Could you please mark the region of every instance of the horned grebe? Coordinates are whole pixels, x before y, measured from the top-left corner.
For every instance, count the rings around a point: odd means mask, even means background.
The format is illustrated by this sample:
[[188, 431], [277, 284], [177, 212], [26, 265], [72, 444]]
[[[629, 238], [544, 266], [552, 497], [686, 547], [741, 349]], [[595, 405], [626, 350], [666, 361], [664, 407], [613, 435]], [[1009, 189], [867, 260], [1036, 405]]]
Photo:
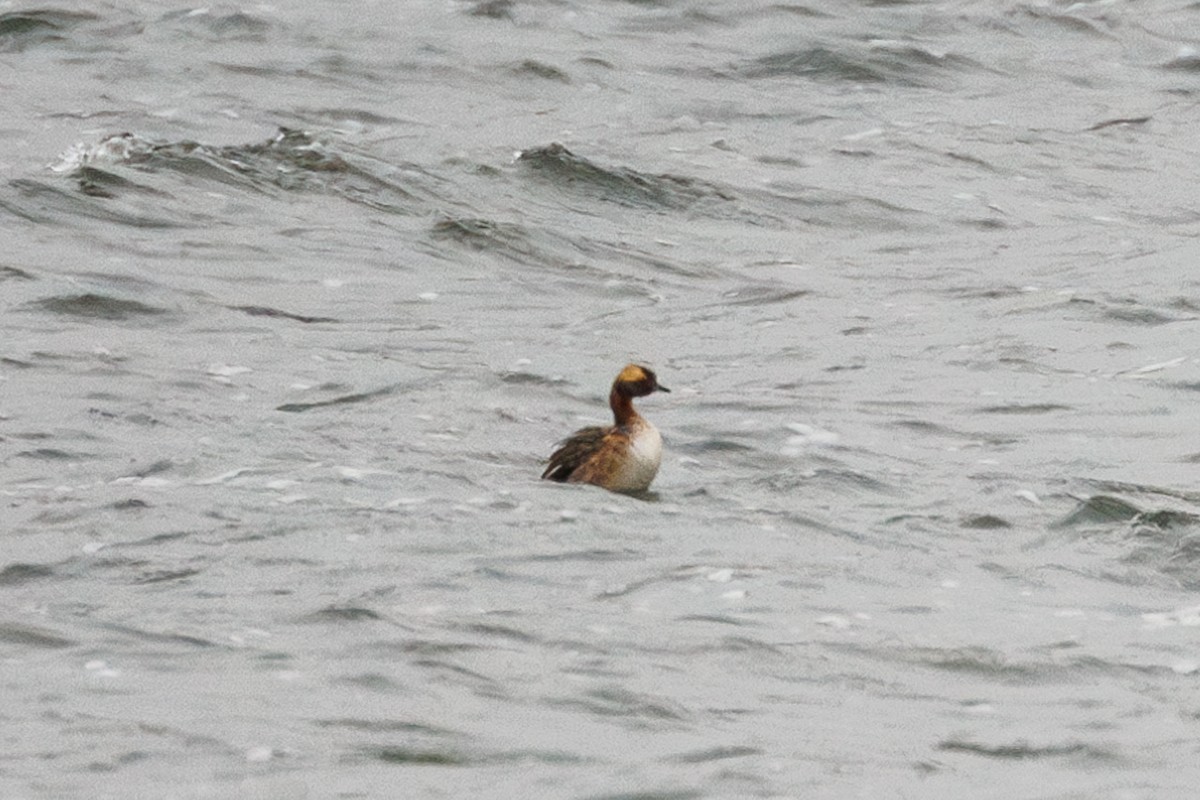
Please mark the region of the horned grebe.
[[646, 490], [656, 475], [661, 462], [662, 442], [659, 431], [633, 408], [632, 398], [645, 396], [657, 391], [670, 392], [667, 388], [659, 385], [653, 371], [641, 365], [629, 364], [615, 378], [608, 401], [615, 417], [615, 425], [606, 427], [594, 426], [580, 429], [563, 441], [551, 457], [542, 478], [561, 482], [590, 483], [615, 492], [640, 492]]

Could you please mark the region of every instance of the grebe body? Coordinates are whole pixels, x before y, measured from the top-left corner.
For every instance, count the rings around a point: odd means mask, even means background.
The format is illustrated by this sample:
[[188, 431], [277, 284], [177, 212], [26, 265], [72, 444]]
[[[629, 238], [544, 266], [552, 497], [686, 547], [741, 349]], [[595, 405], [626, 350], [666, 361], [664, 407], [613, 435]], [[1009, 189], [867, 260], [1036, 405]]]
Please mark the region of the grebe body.
[[659, 431], [633, 408], [632, 399], [668, 389], [658, 384], [655, 373], [647, 367], [631, 363], [621, 371], [614, 381], [610, 392], [609, 403], [614, 415], [613, 426], [583, 428], [568, 437], [551, 456], [542, 478], [562, 482], [593, 484], [615, 492], [641, 492], [647, 489], [657, 474], [661, 462], [662, 440]]

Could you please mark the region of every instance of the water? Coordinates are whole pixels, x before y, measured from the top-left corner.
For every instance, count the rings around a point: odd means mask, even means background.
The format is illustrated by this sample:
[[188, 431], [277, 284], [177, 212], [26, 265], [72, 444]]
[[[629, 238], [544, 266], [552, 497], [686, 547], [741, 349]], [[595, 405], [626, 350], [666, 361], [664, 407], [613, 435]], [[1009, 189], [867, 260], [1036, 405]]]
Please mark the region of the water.
[[[1, 797], [10, 798], [570, 797], [635, 799], [716, 797], [1191, 798], [1198, 780], [1200, 553], [1197, 432], [1195, 128], [1200, 13], [1192, 3], [811, 2], [489, 3], [186, 7], [136, 1], [77, 12], [11, 3], [0, 9], [0, 72], [7, 114], [0, 130], [0, 501]], [[607, 384], [628, 360], [650, 363], [673, 392], [640, 402], [667, 439], [663, 471], [645, 499], [536, 480], [555, 441], [579, 426], [605, 422]]]

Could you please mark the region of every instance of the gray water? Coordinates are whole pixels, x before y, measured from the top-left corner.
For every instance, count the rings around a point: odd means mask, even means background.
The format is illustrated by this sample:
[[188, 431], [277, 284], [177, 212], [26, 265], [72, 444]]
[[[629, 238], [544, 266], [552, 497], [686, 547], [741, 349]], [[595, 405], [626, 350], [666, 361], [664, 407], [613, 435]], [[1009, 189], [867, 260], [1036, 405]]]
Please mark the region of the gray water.
[[[833, 2], [435, 2], [188, 6], [129, 0], [79, 10], [15, 3], [0, 10], [0, 688], [0, 798], [1087, 798], [1193, 798], [1200, 779], [1200, 434], [1197, 430], [1200, 209], [1197, 198], [1200, 7], [1190, 2]], [[640, 402], [667, 441], [663, 469], [647, 497], [537, 480], [554, 442], [581, 425], [604, 423], [609, 381], [631, 359], [651, 365], [673, 392]]]

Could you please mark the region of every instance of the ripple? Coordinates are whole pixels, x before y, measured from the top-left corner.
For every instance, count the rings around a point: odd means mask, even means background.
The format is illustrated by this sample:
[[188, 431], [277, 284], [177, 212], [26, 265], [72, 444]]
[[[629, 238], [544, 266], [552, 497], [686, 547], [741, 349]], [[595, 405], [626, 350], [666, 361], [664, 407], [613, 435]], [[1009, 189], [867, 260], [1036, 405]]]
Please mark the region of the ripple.
[[35, 305], [51, 313], [90, 319], [98, 319], [114, 321], [121, 321], [137, 318], [167, 314], [167, 310], [137, 301], [93, 293], [86, 294], [58, 296], [36, 301]]
[[510, 72], [517, 77], [527, 77], [567, 84], [571, 83], [570, 77], [564, 72], [558, 68], [533, 59], [526, 59], [510, 68]]
[[230, 306], [231, 310], [237, 310], [252, 316], [292, 320], [307, 324], [320, 323], [333, 323], [339, 320], [330, 317], [302, 315], [265, 306], [246, 305], [244, 306]]
[[141, 571], [129, 579], [131, 585], [144, 585], [178, 581], [183, 580], [201, 574], [202, 570], [195, 568], [184, 568], [180, 569], [158, 569]]
[[20, 52], [30, 47], [68, 40], [67, 30], [81, 23], [98, 19], [95, 15], [88, 13], [43, 9], [0, 13], [0, 52]]
[[466, 766], [472, 763], [473, 759], [455, 751], [430, 748], [424, 749], [401, 746], [365, 747], [361, 752], [369, 758], [390, 764], [399, 764], [409, 766]]
[[[386, 163], [348, 147], [322, 140], [304, 131], [281, 127], [277, 135], [263, 142], [230, 146], [210, 145], [192, 141], [155, 141], [127, 133], [106, 137], [91, 145], [78, 144], [64, 153], [52, 170], [73, 177], [83, 195], [109, 201], [133, 194], [162, 199], [175, 194], [148, 184], [156, 175], [176, 175], [187, 179], [189, 186], [198, 182], [219, 184], [260, 195], [281, 191], [330, 193], [350, 202], [393, 213], [411, 214], [436, 195], [426, 186], [416, 187], [423, 170]], [[41, 206], [53, 205], [54, 210], [144, 227], [165, 226], [196, 226], [200, 220], [186, 194], [174, 202], [176, 219], [128, 211], [83, 202], [87, 197], [64, 194], [56, 188], [25, 179], [10, 184], [41, 205], [33, 206], [0, 200], [1, 206], [35, 221], [47, 218]], [[113, 171], [134, 166], [142, 177], [137, 182]], [[415, 185], [402, 185], [397, 176]]]
[[306, 402], [287, 403], [276, 407], [277, 411], [292, 413], [301, 413], [328, 407], [369, 402], [391, 395], [408, 388], [412, 388], [412, 384], [396, 384], [371, 391], [343, 395], [325, 400]]
[[1025, 741], [1017, 741], [1013, 743], [990, 745], [959, 739], [950, 739], [937, 743], [937, 749], [943, 751], [965, 753], [1006, 760], [1023, 760], [1064, 757], [1069, 756], [1085, 756], [1090, 759], [1103, 760], [1115, 760], [1119, 757], [1111, 750], [1081, 743], [1073, 742], [1063, 744], [1033, 745]]
[[32, 281], [37, 279], [32, 274], [24, 270], [10, 266], [0, 265], [0, 282], [11, 280], [19, 280]]
[[[138, 229], [173, 229], [195, 224], [185, 216], [174, 218], [165, 215], [161, 201], [146, 209], [113, 207], [99, 204], [96, 197], [88, 197], [88, 183], [80, 184], [78, 194], [35, 180], [23, 178], [11, 181], [8, 186], [15, 190], [15, 198], [0, 197], [0, 207], [21, 218], [36, 223], [65, 223], [82, 219], [122, 225]], [[113, 197], [107, 191], [103, 197]]]
[[55, 574], [53, 567], [44, 564], [14, 562], [0, 570], [0, 586], [10, 586], [22, 584], [51, 577]]
[[667, 761], [684, 764], [698, 764], [716, 761], [721, 761], [749, 756], [762, 755], [764, 751], [759, 748], [746, 746], [720, 746], [712, 748], [684, 753], [666, 758]]
[[1161, 65], [1162, 69], [1169, 71], [1189, 73], [1200, 72], [1200, 54], [1194, 48], [1188, 47], [1180, 49], [1179, 53], [1175, 56]]
[[214, 13], [208, 9], [189, 9], [169, 12], [160, 19], [176, 23], [178, 29], [192, 35], [198, 35], [205, 39], [215, 41], [232, 41], [263, 42], [268, 41], [268, 34], [277, 26], [269, 20], [244, 12]]
[[1009, 415], [1031, 415], [1073, 410], [1071, 406], [1052, 403], [1039, 403], [1023, 404], [1013, 403], [1008, 404], [989, 406], [978, 409], [979, 413]]
[[616, 687], [608, 687], [586, 691], [582, 697], [574, 698], [563, 698], [546, 700], [548, 704], [563, 707], [578, 707], [598, 716], [675, 722], [684, 720], [689, 716], [684, 708], [670, 701]]
[[613, 794], [591, 795], [584, 796], [581, 800], [693, 800], [705, 796], [705, 793], [695, 790], [652, 790], [648, 791], [622, 792]]
[[962, 519], [960, 522], [961, 527], [970, 529], [989, 530], [1005, 529], [1013, 527], [1011, 523], [1001, 517], [989, 514], [983, 514], [979, 515], [973, 515]]
[[336, 728], [375, 733], [394, 733], [398, 732], [411, 733], [442, 737], [455, 736], [459, 735], [456, 731], [428, 724], [400, 720], [380, 719], [348, 718], [318, 719], [313, 723], [322, 728]]
[[604, 167], [575, 154], [558, 142], [545, 146], [523, 150], [518, 157], [518, 164], [531, 173], [560, 187], [575, 192], [587, 192], [597, 199], [629, 206], [679, 210], [687, 209], [703, 201], [729, 202], [735, 198], [731, 191], [696, 179], [665, 174], [653, 175], [622, 167]]
[[77, 642], [47, 630], [40, 628], [12, 623], [0, 623], [0, 642], [5, 642], [12, 645], [23, 646], [45, 649], [59, 649], [74, 646]]
[[510, 20], [514, 19], [513, 11], [516, 5], [515, 0], [479, 0], [465, 12], [471, 16], [500, 20]]
[[940, 55], [912, 43], [900, 41], [875, 41], [868, 44], [840, 43], [836, 45], [818, 44], [781, 51], [740, 63], [733, 68], [733, 75], [751, 79], [799, 77], [828, 82], [866, 84], [887, 84], [912, 87], [931, 87], [939, 84], [947, 77], [961, 71], [980, 67], [977, 63], [964, 57], [946, 54]]
[[1075, 508], [1064, 517], [1055, 523], [1054, 527], [1072, 527], [1097, 523], [1130, 522], [1142, 513], [1141, 509], [1129, 502], [1117, 497], [1105, 495], [1095, 495], [1080, 500]]
[[328, 623], [377, 621], [385, 619], [383, 615], [371, 609], [357, 606], [338, 606], [328, 606], [318, 610], [307, 616], [306, 620], [312, 622]]
[[484, 251], [522, 264], [535, 263], [555, 263], [556, 259], [544, 252], [533, 243], [528, 232], [520, 225], [479, 218], [457, 217], [446, 217], [434, 223], [431, 229], [431, 235], [436, 241], [450, 242], [474, 251]]

